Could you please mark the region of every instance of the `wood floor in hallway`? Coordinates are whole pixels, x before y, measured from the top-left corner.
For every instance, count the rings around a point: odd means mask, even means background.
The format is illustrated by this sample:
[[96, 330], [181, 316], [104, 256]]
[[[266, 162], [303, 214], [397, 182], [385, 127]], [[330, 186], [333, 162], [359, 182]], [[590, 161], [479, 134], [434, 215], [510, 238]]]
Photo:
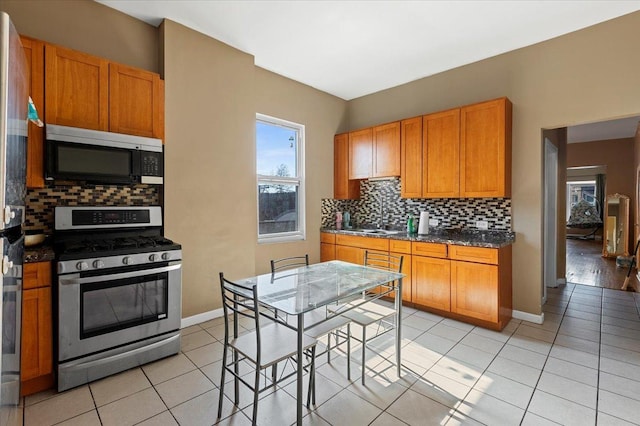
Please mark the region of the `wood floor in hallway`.
[[[589, 240], [567, 239], [566, 279], [568, 283], [580, 284], [606, 288], [621, 289], [628, 270], [627, 268], [621, 268], [617, 267], [615, 258], [605, 258], [601, 256], [602, 252], [602, 241]], [[636, 270], [634, 269], [631, 276], [630, 285], [637, 291], [639, 285], [636, 275]]]

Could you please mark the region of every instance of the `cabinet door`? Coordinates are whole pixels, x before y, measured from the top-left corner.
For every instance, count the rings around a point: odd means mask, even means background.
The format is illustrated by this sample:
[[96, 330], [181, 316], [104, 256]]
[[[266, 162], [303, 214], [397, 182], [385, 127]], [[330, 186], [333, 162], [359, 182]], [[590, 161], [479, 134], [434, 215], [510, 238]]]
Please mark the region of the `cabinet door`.
[[334, 244], [322, 243], [321, 244], [320, 261], [323, 262], [334, 260], [336, 259], [336, 247]]
[[491, 322], [498, 322], [498, 265], [479, 264], [469, 262], [451, 261], [451, 311], [463, 315]]
[[449, 311], [451, 307], [450, 270], [450, 260], [419, 256], [412, 256], [412, 302], [421, 305], [438, 309], [445, 311]]
[[511, 103], [506, 98], [480, 103], [461, 108], [460, 192], [460, 197], [510, 197], [511, 187]]
[[381, 177], [400, 176], [400, 153], [401, 149], [400, 136], [400, 121], [379, 126], [373, 127], [373, 177]]
[[[403, 253], [398, 253], [392, 252], [389, 254], [397, 256], [403, 256], [403, 262], [401, 270], [401, 273], [405, 274], [402, 284], [402, 300], [408, 302], [412, 302], [412, 261], [411, 256]], [[394, 299], [394, 297], [391, 298]]]
[[428, 198], [447, 198], [459, 196], [459, 137], [460, 109], [454, 109], [446, 111], [423, 116], [423, 171], [422, 196]]
[[372, 176], [373, 166], [373, 151], [372, 128], [351, 132], [349, 134], [349, 179], [365, 179]]
[[104, 59], [57, 46], [46, 44], [45, 49], [45, 63], [46, 69], [45, 78], [46, 104], [45, 115], [47, 123], [105, 131], [108, 131], [108, 86], [109, 82], [108, 69], [108, 61]]
[[52, 325], [51, 302], [51, 287], [32, 289], [23, 291], [22, 332], [21, 373], [21, 381], [29, 380], [52, 372]]
[[356, 264], [362, 265], [364, 262], [364, 250], [360, 248], [349, 246], [335, 245], [335, 254], [336, 260], [339, 260]]
[[359, 199], [359, 180], [349, 180], [349, 133], [335, 135], [334, 140], [334, 199]]
[[[28, 66], [30, 70], [29, 93], [41, 118], [44, 119], [44, 43], [40, 41], [21, 36], [21, 41], [26, 55]], [[30, 121], [28, 124], [28, 136], [27, 159], [26, 182], [27, 188], [42, 188], [45, 186], [44, 177], [44, 127], [39, 127]]]
[[109, 131], [147, 137], [161, 138], [161, 128], [161, 99], [159, 74], [119, 64], [109, 63]]
[[401, 197], [406, 198], [422, 198], [422, 148], [422, 116], [401, 121]]

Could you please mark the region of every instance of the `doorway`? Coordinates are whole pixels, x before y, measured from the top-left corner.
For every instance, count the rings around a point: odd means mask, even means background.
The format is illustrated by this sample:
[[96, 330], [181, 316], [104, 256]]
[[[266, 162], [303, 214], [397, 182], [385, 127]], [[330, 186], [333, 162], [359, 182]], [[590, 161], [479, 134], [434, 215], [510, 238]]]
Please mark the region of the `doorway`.
[[[564, 239], [565, 234], [584, 234], [589, 232], [572, 230], [566, 227], [572, 204], [575, 200], [570, 196], [577, 195], [597, 206], [598, 211], [604, 210], [604, 204], [595, 200], [595, 183], [597, 175], [607, 175], [607, 180], [603, 187], [603, 195], [618, 193], [632, 196], [633, 223], [628, 223], [631, 229], [635, 224], [638, 188], [636, 183], [637, 179], [634, 138], [640, 117], [635, 116], [627, 119], [615, 120], [568, 127], [566, 142], [559, 150], [565, 150], [566, 156], [561, 156], [558, 165], [560, 177], [565, 170], [565, 178], [558, 178], [558, 187], [566, 191], [566, 197], [559, 196], [557, 223], [558, 233], [558, 275], [562, 276], [564, 271], [567, 282], [620, 289], [628, 269], [616, 267], [616, 258], [602, 258], [602, 226], [591, 235], [576, 239]], [[633, 285], [638, 285], [634, 275]], [[548, 179], [545, 173], [545, 188]], [[549, 250], [545, 241], [545, 250]]]

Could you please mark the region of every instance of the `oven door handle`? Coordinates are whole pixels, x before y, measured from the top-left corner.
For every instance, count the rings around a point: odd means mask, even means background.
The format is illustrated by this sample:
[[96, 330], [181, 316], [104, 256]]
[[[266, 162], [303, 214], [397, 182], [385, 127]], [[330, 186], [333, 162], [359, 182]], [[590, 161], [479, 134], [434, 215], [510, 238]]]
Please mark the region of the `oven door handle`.
[[181, 263], [177, 263], [165, 267], [153, 269], [148, 269], [130, 272], [105, 275], [80, 278], [78, 273], [68, 277], [59, 278], [59, 284], [64, 285], [78, 285], [90, 283], [104, 282], [137, 277], [146, 275], [162, 273], [176, 270], [181, 268]]

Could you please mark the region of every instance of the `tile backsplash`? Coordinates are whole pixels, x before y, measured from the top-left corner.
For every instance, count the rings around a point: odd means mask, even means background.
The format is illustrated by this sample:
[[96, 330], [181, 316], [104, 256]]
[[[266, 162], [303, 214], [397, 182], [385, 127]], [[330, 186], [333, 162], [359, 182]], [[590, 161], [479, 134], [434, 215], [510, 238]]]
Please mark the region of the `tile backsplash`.
[[160, 205], [161, 187], [156, 185], [146, 185], [142, 184], [128, 186], [118, 185], [66, 186], [51, 184], [44, 188], [27, 190], [25, 230], [40, 230], [48, 234], [53, 231], [54, 217], [54, 207], [59, 206], [89, 206], [93, 205], [104, 206], [127, 206]]
[[374, 181], [363, 180], [360, 184], [360, 192], [361, 198], [357, 200], [322, 199], [322, 227], [335, 227], [336, 211], [348, 211], [351, 215], [353, 223], [358, 226], [380, 226], [382, 213], [383, 225], [400, 228], [406, 225], [408, 214], [413, 214], [417, 219], [422, 211], [428, 211], [430, 219], [437, 219], [439, 222], [437, 227], [449, 229], [454, 228], [476, 228], [476, 221], [487, 221], [489, 230], [511, 230], [511, 198], [407, 199], [400, 197], [400, 178]]

